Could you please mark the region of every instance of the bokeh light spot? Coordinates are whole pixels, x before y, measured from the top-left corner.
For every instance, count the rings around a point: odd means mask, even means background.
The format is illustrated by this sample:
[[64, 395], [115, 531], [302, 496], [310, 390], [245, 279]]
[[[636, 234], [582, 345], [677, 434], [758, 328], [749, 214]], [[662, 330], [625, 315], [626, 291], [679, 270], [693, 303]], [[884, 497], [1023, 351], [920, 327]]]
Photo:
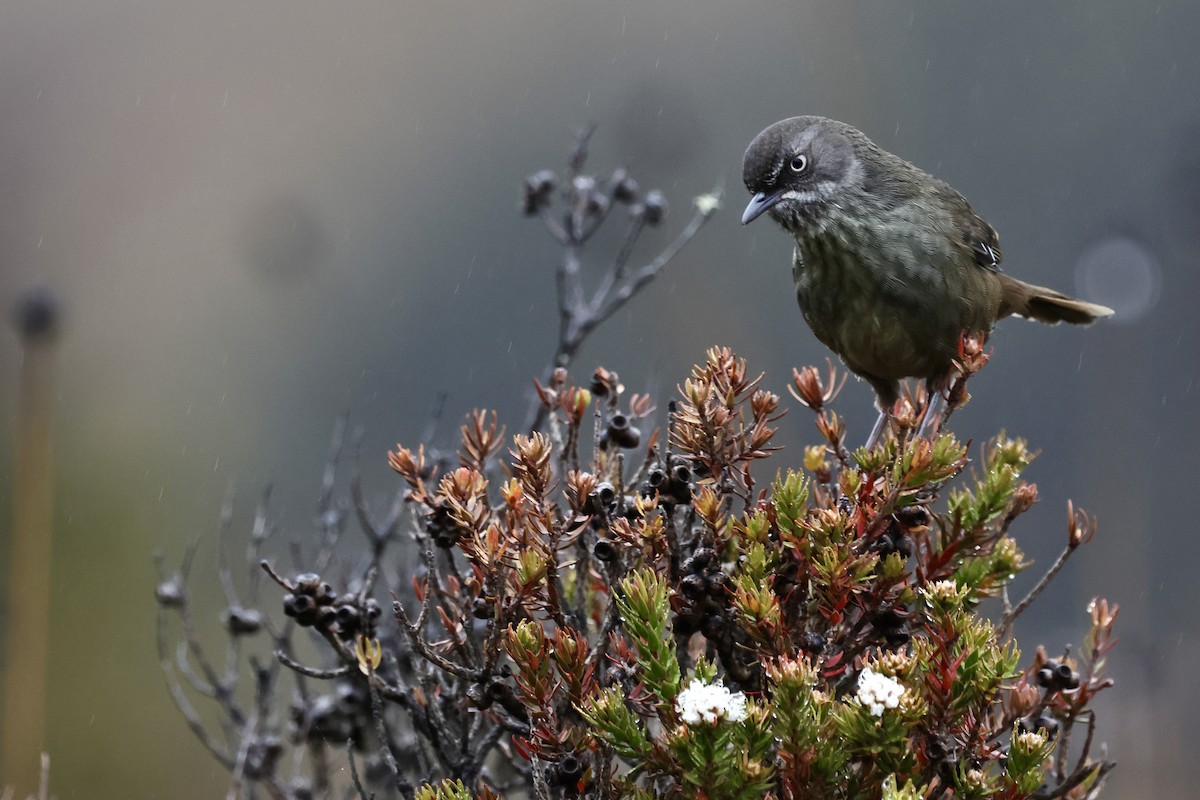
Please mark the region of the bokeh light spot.
[[1076, 264], [1076, 282], [1081, 298], [1109, 306], [1115, 310], [1114, 319], [1124, 322], [1135, 322], [1141, 319], [1157, 304], [1161, 289], [1161, 271], [1157, 259], [1144, 243], [1126, 236], [1112, 236], [1097, 241], [1083, 251]]

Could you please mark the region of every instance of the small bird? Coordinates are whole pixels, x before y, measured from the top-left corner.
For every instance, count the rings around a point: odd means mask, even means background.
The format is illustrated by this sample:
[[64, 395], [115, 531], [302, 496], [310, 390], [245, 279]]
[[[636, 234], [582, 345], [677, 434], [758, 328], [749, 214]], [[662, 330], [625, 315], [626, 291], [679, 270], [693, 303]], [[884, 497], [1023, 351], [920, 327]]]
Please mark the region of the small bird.
[[1085, 325], [1114, 313], [1111, 309], [1012, 278], [1000, 271], [1001, 252], [996, 231], [975, 213], [964, 197], [943, 181], [879, 147], [853, 126], [819, 116], [800, 116], [774, 123], [753, 139], [744, 156], [743, 181], [753, 196], [741, 218], [744, 225], [766, 212], [796, 239], [793, 274], [802, 315], [818, 339], [841, 357], [847, 368], [873, 386], [880, 414], [866, 446], [876, 446], [899, 397], [899, 382], [906, 377], [924, 379], [930, 400], [918, 433], [936, 430], [962, 337], [967, 334], [989, 335], [998, 320], [1012, 314], [1051, 324], [1062, 322]]

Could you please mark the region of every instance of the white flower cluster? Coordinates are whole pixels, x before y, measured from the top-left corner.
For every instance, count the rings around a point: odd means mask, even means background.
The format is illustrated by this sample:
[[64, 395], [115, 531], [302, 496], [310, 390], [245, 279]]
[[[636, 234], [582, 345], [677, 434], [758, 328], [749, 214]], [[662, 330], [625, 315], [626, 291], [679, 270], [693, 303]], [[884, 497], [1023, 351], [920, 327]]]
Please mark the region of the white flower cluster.
[[881, 716], [885, 708], [896, 708], [906, 691], [903, 685], [893, 678], [877, 673], [868, 666], [861, 672], [856, 693], [856, 698], [860, 704], [869, 708], [870, 712], [873, 716]]
[[955, 581], [947, 579], [931, 582], [923, 589], [926, 596], [933, 600], [938, 600], [954, 602], [960, 599], [960, 591]]
[[719, 681], [710, 685], [693, 678], [689, 685], [680, 692], [675, 701], [675, 708], [685, 723], [692, 725], [701, 723], [716, 724], [721, 718], [734, 722], [741, 722], [747, 715], [746, 700], [744, 694], [731, 692]]

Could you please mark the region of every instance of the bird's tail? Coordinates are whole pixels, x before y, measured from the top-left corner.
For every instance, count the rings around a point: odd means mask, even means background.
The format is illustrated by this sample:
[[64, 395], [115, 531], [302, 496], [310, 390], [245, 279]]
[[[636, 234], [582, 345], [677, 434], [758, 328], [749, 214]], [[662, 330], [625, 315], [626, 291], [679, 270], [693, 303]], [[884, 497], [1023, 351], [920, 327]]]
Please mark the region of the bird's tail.
[[1073, 298], [1055, 290], [1023, 282], [1000, 272], [1002, 292], [1001, 317], [1012, 314], [1049, 324], [1064, 322], [1080, 325], [1087, 325], [1101, 318], [1112, 315], [1114, 311], [1107, 307]]

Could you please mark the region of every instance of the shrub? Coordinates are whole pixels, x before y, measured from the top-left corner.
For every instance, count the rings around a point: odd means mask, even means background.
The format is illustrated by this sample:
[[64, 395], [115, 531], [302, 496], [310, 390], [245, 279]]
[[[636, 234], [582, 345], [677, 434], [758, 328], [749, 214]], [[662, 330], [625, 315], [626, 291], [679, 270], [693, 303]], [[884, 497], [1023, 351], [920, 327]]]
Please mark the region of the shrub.
[[[600, 367], [580, 386], [568, 369], [586, 335], [659, 272], [716, 209], [715, 196], [704, 196], [680, 238], [639, 271], [626, 269], [638, 234], [666, 213], [660, 193], [643, 193], [622, 170], [603, 182], [585, 174], [586, 134], [572, 153], [562, 195], [549, 172], [532, 175], [522, 190], [524, 212], [540, 217], [565, 250], [559, 273], [560, 341], [524, 433], [509, 437], [493, 412], [473, 411], [462, 426], [454, 456], [398, 445], [387, 457], [405, 488], [385, 517], [377, 520], [353, 481], [349, 504], [334, 500], [331, 457], [315, 542], [297, 548], [303, 569], [293, 573], [261, 561], [280, 591], [265, 600], [254, 578], [244, 607], [225, 565], [230, 669], [218, 671], [195, 631], [185, 586], [193, 549], [159, 587], [161, 656], [174, 696], [198, 737], [231, 774], [235, 791], [282, 798], [323, 797], [350, 788], [359, 795], [465, 800], [496, 798], [1078, 798], [1096, 796], [1112, 763], [1093, 759], [1093, 695], [1110, 685], [1102, 671], [1118, 609], [1099, 599], [1090, 605], [1091, 627], [1080, 654], [1020, 656], [1011, 626], [1077, 548], [1095, 535], [1095, 522], [1069, 505], [1064, 552], [1024, 600], [1011, 605], [1006, 588], [1027, 563], [1009, 530], [1039, 497], [1020, 475], [1035, 456], [1024, 441], [1000, 434], [971, 466], [968, 448], [944, 431], [930, 440], [913, 434], [924, 397], [912, 395], [893, 435], [874, 451], [848, 449], [844, 423], [830, 407], [842, 383], [835, 368], [796, 370], [790, 393], [813, 413], [822, 440], [789, 465], [772, 442], [784, 404], [734, 352], [713, 347], [667, 404], [664, 431], [653, 399], [625, 391], [616, 373]], [[630, 209], [630, 232], [589, 297], [583, 289], [578, 250], [622, 202]], [[966, 402], [965, 381], [987, 362], [978, 339], [964, 336], [950, 410]], [[353, 557], [335, 557], [335, 546], [352, 515], [365, 533], [365, 547]], [[220, 722], [214, 731], [193, 708], [179, 676], [214, 703]], [[270, 530], [264, 504], [251, 532], [250, 561], [258, 562]], [[181, 618], [181, 658], [170, 658], [168, 616]], [[244, 642], [266, 638], [272, 657], [243, 656]], [[349, 788], [333, 760], [348, 759]], [[242, 675], [252, 678], [249, 698], [236, 687]], [[305, 647], [323, 662], [314, 667], [298, 654]]]

